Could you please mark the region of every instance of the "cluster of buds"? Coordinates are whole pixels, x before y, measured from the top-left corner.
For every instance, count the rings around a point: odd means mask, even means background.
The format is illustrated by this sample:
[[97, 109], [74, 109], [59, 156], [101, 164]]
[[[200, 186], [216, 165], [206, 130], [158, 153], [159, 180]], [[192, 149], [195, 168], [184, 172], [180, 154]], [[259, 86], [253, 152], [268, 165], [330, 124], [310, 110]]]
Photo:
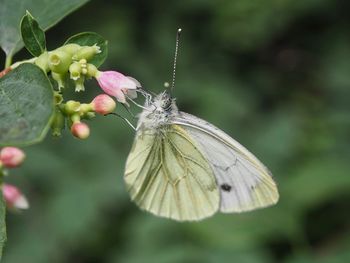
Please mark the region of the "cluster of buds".
[[[1, 182], [5, 174], [7, 176], [7, 171], [6, 169], [10, 168], [14, 168], [20, 166], [25, 159], [25, 155], [23, 151], [18, 148], [14, 147], [5, 147], [0, 150], [0, 172]], [[29, 208], [29, 204], [26, 198], [19, 189], [15, 186], [8, 184], [2, 183], [1, 188], [3, 195], [5, 201], [8, 208], [13, 209], [25, 209]]]
[[71, 43], [60, 47], [52, 51], [45, 52], [38, 57], [34, 59], [34, 63], [47, 73], [51, 71], [51, 75], [53, 79], [57, 82], [59, 90], [65, 87], [65, 83], [68, 75], [75, 83], [75, 92], [84, 91], [84, 82], [86, 78], [90, 78], [96, 76], [97, 69], [94, 65], [88, 62], [97, 54], [101, 53], [100, 47], [96, 45], [90, 46], [81, 46], [77, 44]]
[[70, 129], [72, 134], [76, 137], [80, 139], [86, 139], [90, 134], [90, 130], [88, 125], [84, 122], [81, 121], [84, 119], [90, 119], [94, 117], [95, 113], [103, 115], [113, 112], [116, 107], [116, 102], [109, 96], [105, 94], [100, 94], [93, 99], [90, 103], [81, 103], [78, 101], [70, 100], [65, 103], [61, 103], [57, 108], [54, 119], [51, 126], [53, 131], [53, 135], [60, 136], [62, 130], [65, 126], [65, 119], [67, 118]]
[[[14, 69], [15, 68], [22, 63], [34, 63], [46, 73], [51, 72], [51, 76], [57, 83], [59, 91], [64, 88], [68, 77], [75, 82], [75, 92], [85, 91], [84, 85], [85, 79], [95, 78], [104, 92], [111, 96], [115, 97], [117, 101], [127, 105], [126, 98], [133, 99], [137, 97], [136, 89], [141, 87], [141, 84], [135, 79], [116, 71], [99, 71], [95, 65], [89, 62], [97, 54], [101, 53], [100, 47], [96, 45], [90, 46], [81, 46], [75, 43], [71, 43], [62, 46], [52, 51], [44, 52], [40, 56], [13, 64], [8, 70]], [[5, 74], [9, 71], [3, 71], [0, 74]]]
[[[58, 48], [52, 51], [43, 53], [32, 61], [47, 73], [51, 72], [52, 78], [57, 82], [58, 86], [59, 92], [56, 92], [56, 111], [51, 125], [54, 136], [60, 136], [62, 129], [64, 129], [66, 122], [74, 136], [80, 139], [86, 139], [90, 134], [90, 130], [88, 125], [81, 120], [86, 119], [90, 119], [94, 117], [96, 113], [105, 115], [111, 112], [115, 109], [116, 105], [115, 101], [107, 95], [115, 97], [117, 101], [128, 105], [126, 98], [133, 99], [137, 97], [136, 91], [141, 85], [136, 79], [124, 75], [116, 71], [100, 71], [92, 64], [88, 62], [101, 52], [100, 48], [96, 45], [90, 46], [82, 46], [71, 43]], [[108, 94], [99, 95], [89, 104], [71, 100], [63, 103], [63, 98], [60, 92], [65, 85], [66, 79], [68, 77], [75, 82], [75, 92], [85, 91], [84, 84], [85, 80], [91, 78], [95, 78], [104, 92]]]
[[[89, 126], [81, 120], [94, 118], [95, 113], [104, 115], [110, 113], [115, 109], [116, 105], [115, 101], [107, 95], [115, 97], [118, 102], [128, 106], [127, 99], [131, 100], [137, 98], [137, 89], [141, 87], [140, 83], [135, 79], [116, 71], [99, 71], [96, 66], [90, 63], [94, 56], [101, 53], [100, 47], [96, 45], [88, 46], [81, 46], [78, 44], [70, 43], [62, 46], [52, 51], [43, 52], [40, 56], [13, 64], [9, 69], [13, 69], [22, 63], [33, 63], [39, 67], [47, 74], [51, 74], [52, 78], [57, 82], [58, 87], [58, 91], [55, 91], [55, 113], [51, 123], [52, 133], [55, 136], [60, 136], [63, 129], [67, 125], [74, 136], [81, 139], [85, 139], [89, 136], [90, 132]], [[65, 102], [62, 95], [61, 90], [66, 85], [68, 78], [75, 82], [75, 92], [85, 91], [84, 84], [85, 80], [91, 78], [95, 78], [101, 88], [106, 94], [100, 95], [93, 99], [91, 103], [82, 103], [78, 101], [69, 100]]]

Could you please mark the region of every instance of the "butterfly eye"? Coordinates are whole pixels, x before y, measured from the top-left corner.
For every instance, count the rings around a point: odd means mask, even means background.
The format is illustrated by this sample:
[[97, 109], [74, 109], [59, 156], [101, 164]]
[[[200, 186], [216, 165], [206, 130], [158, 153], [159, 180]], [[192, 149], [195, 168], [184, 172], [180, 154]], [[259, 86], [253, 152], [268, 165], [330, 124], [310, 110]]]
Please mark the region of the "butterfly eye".
[[170, 107], [172, 103], [172, 100], [170, 96], [167, 92], [164, 92], [162, 96], [162, 100], [161, 107], [164, 109], [166, 109]]
[[163, 104], [162, 108], [165, 109], [169, 108], [171, 106], [171, 102], [172, 102], [170, 98], [167, 98], [163, 103]]

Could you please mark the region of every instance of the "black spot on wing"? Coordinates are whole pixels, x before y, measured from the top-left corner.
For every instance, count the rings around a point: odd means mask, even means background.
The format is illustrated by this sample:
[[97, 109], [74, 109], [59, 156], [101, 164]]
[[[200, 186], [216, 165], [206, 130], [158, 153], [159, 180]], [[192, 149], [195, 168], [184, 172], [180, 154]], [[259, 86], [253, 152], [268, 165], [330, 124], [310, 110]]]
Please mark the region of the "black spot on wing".
[[220, 186], [222, 190], [226, 192], [230, 192], [232, 188], [233, 187], [229, 185], [225, 183], [226, 184], [223, 184]]

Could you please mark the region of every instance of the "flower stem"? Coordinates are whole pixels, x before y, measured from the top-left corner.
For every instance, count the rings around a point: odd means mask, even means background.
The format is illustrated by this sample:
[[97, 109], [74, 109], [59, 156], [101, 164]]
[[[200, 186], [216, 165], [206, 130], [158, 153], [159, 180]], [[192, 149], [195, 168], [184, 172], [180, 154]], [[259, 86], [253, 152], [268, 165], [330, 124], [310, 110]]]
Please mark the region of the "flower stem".
[[15, 62], [14, 64], [10, 65], [11, 67], [11, 69], [15, 69], [16, 68], [20, 65], [24, 63], [34, 63], [34, 61], [38, 58], [34, 57], [33, 58], [21, 61]]
[[13, 57], [12, 54], [10, 54], [6, 56], [5, 64], [5, 68], [7, 68], [11, 66]]

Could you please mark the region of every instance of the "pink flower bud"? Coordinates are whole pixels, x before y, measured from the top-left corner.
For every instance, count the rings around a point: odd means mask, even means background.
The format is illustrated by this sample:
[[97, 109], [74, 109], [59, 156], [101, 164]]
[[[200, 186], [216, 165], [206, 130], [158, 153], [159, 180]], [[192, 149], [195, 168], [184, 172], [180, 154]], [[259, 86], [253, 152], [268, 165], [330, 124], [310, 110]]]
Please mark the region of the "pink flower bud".
[[101, 71], [96, 74], [96, 78], [99, 84], [103, 91], [109, 95], [116, 97], [117, 100], [122, 103], [126, 103], [125, 93], [129, 95], [129, 91], [130, 93], [131, 91], [134, 96], [136, 88], [141, 87], [141, 86], [139, 82], [133, 78], [126, 76], [121, 73], [114, 71], [109, 71], [101, 72]]
[[0, 154], [0, 160], [3, 165], [8, 168], [13, 168], [18, 166], [22, 163], [25, 158], [25, 155], [23, 151], [18, 148], [14, 147], [5, 147], [1, 149]]
[[109, 96], [105, 94], [100, 94], [93, 99], [91, 103], [93, 110], [98, 113], [104, 115], [110, 113], [116, 108], [116, 104], [114, 100]]
[[3, 184], [2, 187], [3, 196], [7, 206], [10, 208], [23, 209], [27, 209], [29, 208], [29, 204], [26, 198], [17, 187], [14, 186], [9, 184]]
[[80, 122], [76, 122], [72, 124], [71, 129], [71, 133], [76, 137], [80, 139], [87, 139], [85, 138], [89, 137], [90, 131], [89, 126], [87, 124]]

